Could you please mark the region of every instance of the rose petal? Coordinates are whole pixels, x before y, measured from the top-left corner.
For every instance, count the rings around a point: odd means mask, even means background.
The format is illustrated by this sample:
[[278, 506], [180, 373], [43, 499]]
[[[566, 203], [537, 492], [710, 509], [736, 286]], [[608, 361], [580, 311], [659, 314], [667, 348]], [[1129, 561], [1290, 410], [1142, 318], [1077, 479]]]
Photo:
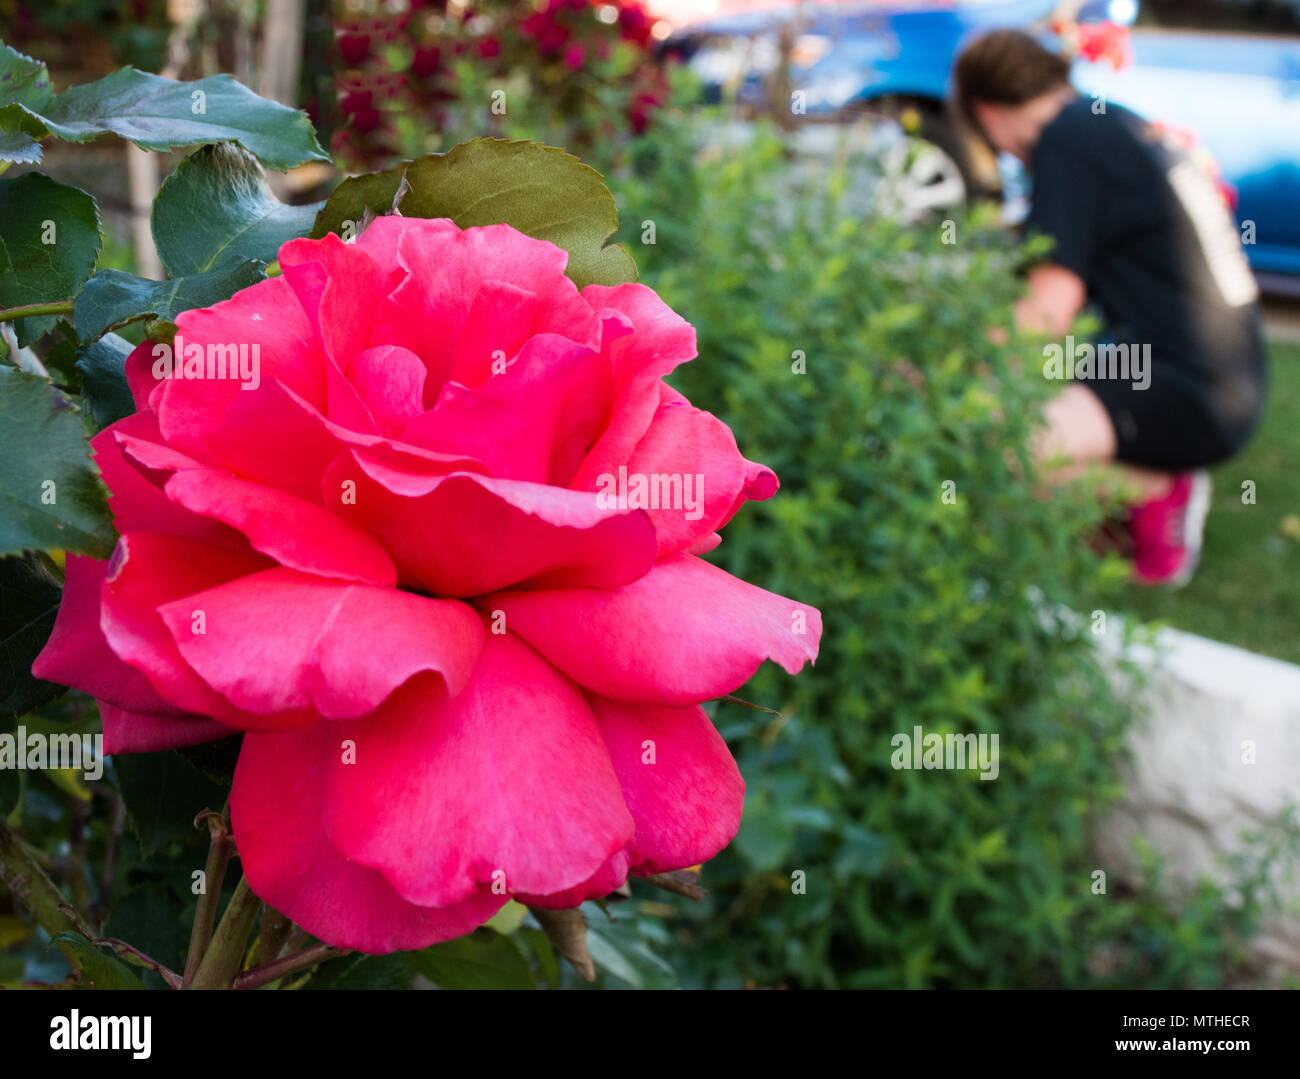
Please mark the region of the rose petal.
[[608, 587], [638, 578], [653, 565], [656, 540], [648, 518], [639, 511], [616, 513], [600, 509], [592, 495], [537, 484], [458, 473], [445, 476], [418, 475], [384, 465], [371, 454], [354, 450], [331, 465], [322, 483], [323, 491], [341, 491], [349, 481], [355, 485], [355, 505], [346, 507], [366, 531], [381, 541], [396, 562], [401, 578], [437, 595], [469, 597], [511, 585]]
[[[348, 369], [348, 377], [384, 435], [396, 437], [409, 422], [421, 413], [426, 369], [414, 352], [394, 346], [380, 346], [362, 351], [353, 357]], [[471, 452], [467, 447], [455, 447], [455, 453]]]
[[[312, 709], [329, 718], [353, 718], [373, 711], [392, 691], [420, 672], [434, 672], [449, 696], [464, 688], [482, 647], [484, 632], [479, 616], [465, 604], [384, 588], [331, 582], [278, 568], [240, 578], [158, 608], [181, 655], [205, 682], [241, 710], [262, 714]], [[205, 633], [191, 632], [192, 610], [204, 611]]]
[[266, 384], [256, 392], [242, 394], [222, 417], [217, 439], [219, 450], [213, 454], [220, 466], [240, 476], [284, 490], [308, 501], [338, 504], [339, 488], [332, 489], [327, 500], [322, 498], [321, 475], [334, 460], [350, 446], [365, 447], [381, 458], [393, 458], [408, 469], [442, 473], [458, 470], [483, 471], [483, 466], [465, 454], [442, 454], [421, 447], [394, 442], [378, 434], [348, 429], [326, 418], [309, 403], [278, 384]]
[[[188, 311], [177, 316], [177, 341], [172, 345], [183, 353], [176, 359], [180, 364], [198, 347], [206, 358], [209, 347], [247, 346], [249, 362], [257, 358], [255, 377], [214, 379], [168, 378], [161, 381], [148, 394], [148, 404], [158, 415], [159, 425], [169, 445], [207, 464], [217, 464], [215, 453], [225, 442], [219, 435], [226, 410], [239, 398], [257, 394], [268, 385], [281, 385], [319, 409], [325, 406], [325, 360], [313, 326], [306, 317], [293, 289], [282, 277], [255, 284], [211, 308]], [[128, 359], [128, 372], [137, 400], [153, 373], [138, 349]]]
[[316, 729], [297, 732], [246, 735], [240, 755], [230, 799], [232, 824], [243, 870], [255, 894], [317, 937], [331, 944], [375, 954], [418, 949], [466, 934], [490, 918], [510, 898], [486, 888], [471, 890], [462, 902], [440, 908], [413, 905], [399, 896], [382, 874], [345, 858], [330, 843], [323, 832], [322, 750], [333, 751], [329, 739]]
[[352, 356], [366, 347], [375, 310], [387, 286], [386, 275], [364, 249], [354, 244], [345, 244], [338, 236], [331, 233], [320, 239], [294, 239], [283, 245], [279, 253], [279, 263], [285, 279], [292, 289], [323, 347], [326, 357], [333, 360], [339, 370], [346, 370]]
[[200, 468], [176, 472], [164, 485], [167, 497], [191, 512], [224, 523], [244, 534], [253, 548], [289, 568], [313, 574], [383, 586], [395, 585], [397, 577], [396, 567], [382, 546], [358, 527], [319, 506], [282, 491], [210, 469]]
[[464, 452], [479, 460], [494, 477], [549, 483], [557, 438], [585, 422], [589, 428], [603, 413], [608, 380], [601, 357], [595, 351], [555, 335], [541, 335], [531, 338], [511, 363], [475, 391], [454, 382], [445, 385], [436, 408], [425, 412], [411, 422], [402, 433], [403, 440], [445, 453]]
[[515, 898], [526, 906], [547, 909], [564, 909], [577, 907], [588, 900], [607, 896], [625, 883], [630, 872], [631, 862], [628, 850], [620, 850], [614, 854], [587, 880], [576, 886], [550, 895], [537, 895], [519, 894]]
[[104, 700], [98, 701], [103, 727], [103, 752], [108, 755], [123, 753], [151, 752], [194, 745], [234, 735], [238, 732], [211, 719], [199, 716], [129, 712]]
[[621, 700], [686, 705], [728, 694], [746, 681], [765, 658], [774, 659], [791, 674], [816, 657], [821, 631], [821, 614], [814, 608], [755, 587], [694, 556], [679, 555], [658, 563], [649, 574], [620, 588], [497, 593], [478, 600], [480, 610], [503, 610], [507, 630], [524, 638], [565, 674], [593, 692]]
[[501, 349], [508, 360], [530, 335], [547, 332], [559, 334], [579, 343], [593, 343], [598, 338], [599, 320], [563, 272], [568, 255], [555, 245], [528, 237], [504, 224], [463, 230], [446, 219], [413, 222], [399, 234], [397, 259], [409, 274], [379, 305], [369, 343], [399, 345], [419, 355], [430, 372], [425, 387], [425, 406], [431, 406], [448, 378], [474, 387], [490, 374], [493, 353]]
[[431, 698], [427, 681], [413, 680], [370, 717], [337, 726], [336, 748], [351, 740], [356, 763], [345, 763], [341, 747], [327, 760], [326, 791], [327, 832], [336, 846], [351, 860], [381, 869], [404, 899], [439, 906], [469, 898], [483, 884], [526, 894], [554, 894], [586, 881], [632, 838], [632, 826], [597, 726], [582, 695], [529, 648], [513, 637], [489, 635], [473, 679], [459, 695], [443, 702]]
[[[259, 555], [226, 550], [188, 538], [144, 533], [128, 533], [118, 540], [101, 592], [100, 625], [109, 646], [121, 660], [145, 673], [160, 695], [181, 711], [220, 718], [242, 730], [248, 722], [197, 675], [183, 659], [158, 611], [159, 606], [269, 566], [269, 561]], [[299, 717], [264, 717], [253, 721], [274, 729], [286, 723], [310, 722], [313, 716]]]
[[733, 839], [740, 826], [745, 785], [731, 753], [703, 710], [697, 704], [683, 708], [627, 703], [590, 695], [589, 700], [600, 726], [636, 830], [629, 849], [638, 875], [666, 872], [699, 864], [715, 856]]
[[693, 547], [716, 530], [732, 514], [747, 490], [749, 463], [741, 456], [730, 428], [710, 414], [683, 402], [669, 401], [659, 406], [648, 430], [629, 457], [626, 466], [596, 478], [599, 485], [618, 494], [622, 506], [646, 508], [657, 532], [659, 557]]
[[109, 646], [100, 628], [100, 593], [108, 566], [108, 562], [69, 554], [65, 564], [65, 585], [52, 634], [33, 664], [32, 673], [37, 677], [81, 690], [101, 700], [131, 711], [180, 715], [182, 711], [160, 696], [143, 673], [119, 659]]
[[153, 437], [158, 437], [152, 415], [137, 413], [102, 430], [90, 440], [96, 465], [109, 492], [108, 500], [115, 528], [120, 534], [130, 531], [147, 531], [189, 536], [224, 546], [245, 542], [238, 534], [216, 522], [193, 514], [176, 505], [162, 491], [157, 474], [142, 466], [128, 448], [136, 445], [154, 447], [155, 443], [133, 437], [129, 432], [153, 427]]
[[634, 447], [644, 436], [661, 402], [660, 378], [696, 355], [695, 329], [673, 311], [650, 289], [638, 284], [625, 284], [613, 287], [590, 285], [583, 290], [582, 297], [603, 314], [616, 312], [625, 318], [634, 331], [608, 340], [603, 347], [610, 363], [611, 404], [604, 430], [574, 474], [569, 486], [583, 490], [595, 490], [597, 477], [626, 463]]

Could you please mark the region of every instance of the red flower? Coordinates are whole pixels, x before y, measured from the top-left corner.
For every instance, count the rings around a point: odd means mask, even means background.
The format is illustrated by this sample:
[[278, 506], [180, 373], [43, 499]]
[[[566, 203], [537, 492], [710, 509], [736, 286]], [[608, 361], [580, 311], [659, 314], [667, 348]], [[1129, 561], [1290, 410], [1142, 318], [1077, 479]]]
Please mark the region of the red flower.
[[346, 63], [352, 66], [356, 66], [362, 63], [369, 54], [370, 46], [370, 36], [363, 33], [345, 33], [338, 38], [338, 45], [341, 56]]
[[653, 22], [640, 6], [629, 3], [620, 9], [618, 20], [622, 37], [642, 47], [646, 46], [650, 41]]
[[411, 67], [411, 72], [421, 78], [429, 78], [439, 70], [441, 59], [440, 49], [436, 46], [425, 46], [418, 48], [414, 51]]
[[1073, 27], [1075, 50], [1082, 57], [1090, 62], [1108, 60], [1117, 71], [1133, 63], [1133, 53], [1128, 27], [1107, 21], [1099, 23], [1081, 23]]
[[110, 562], [70, 556], [64, 603], [34, 672], [99, 698], [107, 753], [150, 751], [244, 733], [230, 804], [239, 855], [253, 891], [325, 942], [372, 952], [416, 948], [469, 932], [513, 895], [530, 905], [564, 907], [610, 892], [628, 877], [690, 866], [715, 855], [738, 829], [744, 781], [700, 704], [738, 688], [766, 657], [793, 673], [818, 652], [819, 612], [735, 578], [700, 558], [744, 500], [769, 498], [779, 486], [771, 470], [742, 458], [730, 429], [662, 381], [696, 351], [694, 330], [641, 284], [576, 288], [565, 275], [566, 252], [502, 225], [462, 230], [449, 221], [381, 217], [350, 246], [336, 237], [288, 242], [278, 254], [283, 273], [210, 308], [178, 315], [175, 351], [145, 343], [127, 358], [127, 376], [138, 410], [93, 440], [120, 538]]

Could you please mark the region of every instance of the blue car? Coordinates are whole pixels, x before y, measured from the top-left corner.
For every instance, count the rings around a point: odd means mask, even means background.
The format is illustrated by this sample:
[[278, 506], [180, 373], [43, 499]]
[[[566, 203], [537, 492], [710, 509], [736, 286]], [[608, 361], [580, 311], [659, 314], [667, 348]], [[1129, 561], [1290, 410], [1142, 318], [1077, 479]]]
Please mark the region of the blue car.
[[911, 177], [921, 206], [938, 208], [972, 195], [990, 195], [1000, 191], [1007, 176], [984, 147], [959, 130], [945, 108], [953, 60], [970, 38], [995, 27], [1018, 27], [1052, 41], [1052, 23], [1064, 14], [1081, 23], [1109, 21], [1130, 27], [1134, 63], [1117, 71], [1109, 62], [1077, 61], [1072, 78], [1082, 93], [1099, 94], [1146, 117], [1195, 132], [1236, 194], [1250, 259], [1263, 284], [1288, 291], [1300, 290], [1300, 0], [1105, 0], [1061, 4], [1051, 0], [957, 0], [953, 2], [781, 4], [713, 16], [681, 27], [667, 43], [692, 67], [712, 96], [730, 95], [743, 110], [768, 109], [784, 46], [790, 54], [789, 75], [780, 86], [801, 91], [800, 110], [808, 119], [838, 124], [867, 115], [910, 115], [932, 151], [915, 159], [921, 172]]

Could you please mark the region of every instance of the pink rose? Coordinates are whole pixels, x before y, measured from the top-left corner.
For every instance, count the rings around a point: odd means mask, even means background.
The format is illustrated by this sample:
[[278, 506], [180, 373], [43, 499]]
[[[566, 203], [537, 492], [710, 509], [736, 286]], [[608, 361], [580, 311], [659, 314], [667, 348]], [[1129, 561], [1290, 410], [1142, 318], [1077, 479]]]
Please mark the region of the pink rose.
[[512, 896], [534, 906], [565, 907], [610, 892], [628, 877], [690, 866], [714, 856], [738, 830], [744, 782], [699, 703], [734, 691], [769, 657], [792, 673], [817, 655], [819, 612], [736, 579], [700, 558], [745, 499], [767, 499], [779, 486], [773, 472], [742, 457], [728, 427], [669, 387], [662, 377], [695, 354], [695, 331], [642, 284], [577, 288], [564, 274], [567, 252], [502, 225], [462, 230], [450, 221], [383, 217], [350, 246], [336, 237], [288, 242], [279, 253], [283, 275], [177, 319], [176, 367], [162, 346], [141, 345], [127, 360], [137, 411], [93, 439], [120, 537], [110, 562], [70, 556], [64, 604], [34, 673], [84, 690], [100, 700], [107, 753], [152, 751], [245, 732], [231, 796], [232, 826], [247, 879], [259, 896], [328, 943], [374, 952], [417, 948], [471, 931]]

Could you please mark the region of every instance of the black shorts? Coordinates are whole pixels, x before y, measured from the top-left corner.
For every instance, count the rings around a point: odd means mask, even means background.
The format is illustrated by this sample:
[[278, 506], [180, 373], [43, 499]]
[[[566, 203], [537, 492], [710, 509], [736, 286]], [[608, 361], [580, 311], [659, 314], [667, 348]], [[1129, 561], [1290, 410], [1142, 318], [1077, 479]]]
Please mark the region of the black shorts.
[[1266, 377], [1262, 362], [1255, 370], [1212, 380], [1200, 378], [1177, 366], [1152, 362], [1149, 385], [1141, 390], [1132, 381], [1100, 378], [1078, 380], [1097, 396], [1110, 417], [1117, 437], [1116, 461], [1164, 471], [1184, 471], [1209, 467], [1238, 454], [1257, 426], [1266, 394]]

